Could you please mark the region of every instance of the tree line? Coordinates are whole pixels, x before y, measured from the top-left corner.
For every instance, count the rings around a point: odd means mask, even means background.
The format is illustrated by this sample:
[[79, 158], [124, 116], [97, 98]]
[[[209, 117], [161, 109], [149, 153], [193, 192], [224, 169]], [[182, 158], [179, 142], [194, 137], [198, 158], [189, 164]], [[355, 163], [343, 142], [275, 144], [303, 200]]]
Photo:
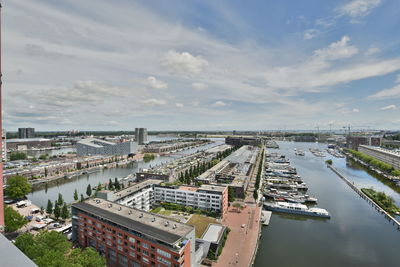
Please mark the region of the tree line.
[[239, 148], [235, 146], [222, 152], [218, 152], [216, 156], [211, 160], [207, 162], [199, 162], [195, 165], [191, 166], [184, 171], [180, 172], [179, 176], [178, 178], [179, 182], [186, 184], [191, 184], [195, 178], [202, 174], [203, 173], [217, 164], [223, 159], [230, 155], [231, 153]]

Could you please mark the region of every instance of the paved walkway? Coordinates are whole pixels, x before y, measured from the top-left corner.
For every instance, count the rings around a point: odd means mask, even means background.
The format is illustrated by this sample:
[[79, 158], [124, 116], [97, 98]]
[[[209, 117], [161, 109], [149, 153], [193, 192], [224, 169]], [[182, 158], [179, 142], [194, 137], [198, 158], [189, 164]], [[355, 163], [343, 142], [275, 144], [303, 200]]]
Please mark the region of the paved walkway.
[[217, 262], [213, 264], [213, 267], [235, 266], [244, 267], [250, 266], [252, 258], [256, 248], [258, 240], [258, 236], [260, 225], [259, 221], [260, 219], [260, 208], [255, 205], [247, 205], [239, 214], [232, 206], [228, 211], [227, 216], [223, 219], [222, 224], [228, 226], [231, 230], [222, 253]]

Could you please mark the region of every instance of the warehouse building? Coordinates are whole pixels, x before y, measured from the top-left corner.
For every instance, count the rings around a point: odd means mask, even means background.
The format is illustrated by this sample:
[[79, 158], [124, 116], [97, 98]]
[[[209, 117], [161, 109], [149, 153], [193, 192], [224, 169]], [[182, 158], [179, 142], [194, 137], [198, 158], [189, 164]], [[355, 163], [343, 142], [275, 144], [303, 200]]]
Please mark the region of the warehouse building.
[[76, 146], [77, 152], [77, 156], [101, 155], [129, 155], [137, 153], [137, 144], [133, 142], [127, 141], [129, 142], [114, 143], [94, 138], [87, 138], [77, 142]]
[[400, 169], [400, 152], [398, 152], [391, 150], [386, 149], [379, 147], [368, 146], [364, 145], [360, 145], [358, 151], [368, 155], [377, 159], [387, 164], [393, 165], [392, 166], [396, 169]]

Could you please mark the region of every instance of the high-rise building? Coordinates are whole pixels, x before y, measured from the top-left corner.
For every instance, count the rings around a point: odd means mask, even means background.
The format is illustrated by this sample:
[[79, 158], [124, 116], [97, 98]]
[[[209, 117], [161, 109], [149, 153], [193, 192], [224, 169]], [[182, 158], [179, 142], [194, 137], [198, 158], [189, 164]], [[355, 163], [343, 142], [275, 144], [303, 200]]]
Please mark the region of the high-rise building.
[[143, 145], [143, 144], [147, 143], [147, 128], [135, 128], [135, 137], [136, 141], [139, 145]]
[[18, 128], [18, 136], [20, 139], [24, 139], [33, 138], [35, 137], [35, 129], [33, 128]]

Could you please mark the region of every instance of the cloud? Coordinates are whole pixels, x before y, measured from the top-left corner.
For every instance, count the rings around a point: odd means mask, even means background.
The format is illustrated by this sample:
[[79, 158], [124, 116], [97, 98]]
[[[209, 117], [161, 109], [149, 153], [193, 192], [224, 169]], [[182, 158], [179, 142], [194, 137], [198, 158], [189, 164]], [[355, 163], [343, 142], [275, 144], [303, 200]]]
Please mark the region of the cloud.
[[206, 66], [208, 66], [208, 61], [203, 58], [204, 57], [198, 56], [194, 56], [187, 52], [180, 53], [172, 50], [166, 53], [162, 62], [161, 61], [161, 66], [168, 70], [170, 72], [174, 74], [197, 74], [201, 73]]
[[380, 48], [373, 46], [371, 47], [365, 52], [365, 56], [369, 56], [379, 53], [381, 51]]
[[382, 0], [353, 0], [341, 6], [340, 6], [336, 9], [339, 15], [346, 16], [348, 16], [352, 18], [358, 18], [366, 16], [375, 8], [380, 5], [381, 1]]
[[152, 106], [159, 106], [166, 105], [167, 103], [167, 101], [162, 99], [158, 99], [152, 98], [150, 99], [146, 99], [141, 101], [141, 103]]
[[165, 82], [158, 80], [154, 77], [153, 76], [149, 76], [147, 79], [146, 83], [148, 87], [156, 89], [164, 89], [168, 88], [168, 84]]
[[360, 110], [356, 108], [355, 108], [351, 110], [353, 111], [352, 112], [356, 113], [360, 112]]
[[224, 102], [222, 101], [221, 101], [217, 101], [213, 103], [212, 106], [217, 107], [223, 107], [228, 105]]
[[340, 41], [330, 44], [328, 47], [314, 51], [314, 55], [318, 58], [324, 60], [334, 60], [348, 58], [358, 53], [358, 49], [354, 46], [352, 45], [348, 45], [350, 38], [347, 36], [343, 36]]
[[390, 105], [386, 106], [385, 106], [380, 109], [382, 110], [397, 110], [397, 106], [393, 104]]
[[372, 95], [368, 96], [369, 99], [379, 100], [393, 98], [400, 98], [400, 84], [391, 88], [382, 90]]
[[204, 90], [208, 88], [208, 85], [203, 83], [198, 82], [194, 82], [193, 84], [192, 82], [192, 87], [197, 90]]
[[310, 30], [306, 30], [303, 35], [303, 39], [308, 40], [313, 39], [315, 36], [317, 32], [315, 29], [308, 29]]
[[400, 74], [398, 74], [396, 78], [396, 83], [400, 83]]
[[180, 103], [176, 103], [175, 106], [179, 108], [180, 108], [184, 107], [184, 104]]
[[72, 58], [74, 58], [74, 56], [65, 54], [63, 53], [55, 52], [46, 50], [44, 47], [45, 46], [34, 44], [26, 44], [25, 47], [26, 54], [29, 56], [38, 57], [42, 57], [50, 59]]

